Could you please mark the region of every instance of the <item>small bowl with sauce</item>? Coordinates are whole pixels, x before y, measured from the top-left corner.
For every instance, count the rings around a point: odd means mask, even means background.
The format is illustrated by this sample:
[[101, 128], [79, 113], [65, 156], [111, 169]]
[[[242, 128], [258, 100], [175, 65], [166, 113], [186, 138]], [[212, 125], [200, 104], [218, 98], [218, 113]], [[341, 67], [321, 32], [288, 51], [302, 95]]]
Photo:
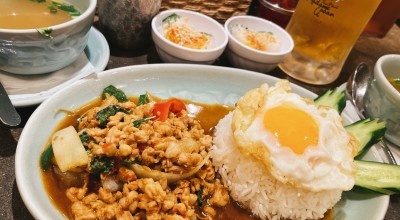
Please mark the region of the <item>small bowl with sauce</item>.
[[293, 49], [294, 45], [292, 37], [281, 27], [274, 23], [258, 17], [244, 15], [242, 16], [235, 16], [228, 19], [225, 24], [225, 29], [229, 38], [226, 54], [232, 66], [243, 69], [266, 73], [274, 69]]
[[152, 38], [155, 44], [156, 50], [163, 62], [170, 63], [183, 63], [206, 64], [212, 64], [221, 56], [228, 42], [228, 38], [222, 25], [212, 18], [203, 14], [189, 10], [175, 9], [163, 11], [152, 19]]
[[42, 74], [52, 72], [64, 68], [76, 60], [81, 54], [86, 46], [88, 38], [89, 31], [92, 25], [97, 3], [97, 0], [3, 0], [0, 9], [0, 70], [16, 74], [27, 75]]
[[387, 128], [385, 136], [389, 141], [400, 147], [400, 55], [395, 54], [383, 55], [378, 59], [375, 65], [372, 77], [367, 88], [364, 100], [366, 112], [370, 117], [379, 118], [387, 122], [386, 126]]

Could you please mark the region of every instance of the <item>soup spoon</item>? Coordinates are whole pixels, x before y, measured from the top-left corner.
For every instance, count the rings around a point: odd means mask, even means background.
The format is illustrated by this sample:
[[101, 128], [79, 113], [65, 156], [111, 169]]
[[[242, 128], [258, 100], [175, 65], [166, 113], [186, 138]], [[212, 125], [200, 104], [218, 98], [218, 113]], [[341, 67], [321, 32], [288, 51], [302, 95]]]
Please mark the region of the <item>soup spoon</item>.
[[21, 118], [20, 116], [14, 107], [8, 95], [0, 81], [0, 104], [1, 102], [0, 111], [0, 119], [2, 123], [8, 126], [18, 126], [21, 122]]
[[[371, 74], [368, 67], [365, 63], [360, 63], [357, 67], [353, 74], [349, 78], [347, 82], [345, 92], [347, 97], [355, 107], [357, 113], [362, 120], [369, 116], [366, 113], [364, 106], [364, 101], [363, 99], [366, 92], [369, 81], [371, 77]], [[396, 160], [393, 154], [387, 145], [383, 137], [379, 143], [380, 143], [383, 147], [389, 159], [392, 164], [397, 164]]]

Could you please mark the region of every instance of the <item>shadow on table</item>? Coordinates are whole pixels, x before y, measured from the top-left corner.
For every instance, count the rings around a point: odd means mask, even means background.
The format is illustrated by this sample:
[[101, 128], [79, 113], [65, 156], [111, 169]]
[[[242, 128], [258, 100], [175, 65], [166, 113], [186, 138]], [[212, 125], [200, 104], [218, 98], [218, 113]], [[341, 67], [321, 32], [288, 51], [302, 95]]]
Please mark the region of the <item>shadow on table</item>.
[[20, 195], [18, 189], [16, 181], [15, 180], [13, 185], [12, 192], [12, 206], [13, 218], [16, 219], [32, 220], [34, 219], [32, 215], [31, 215], [29, 211], [25, 206], [21, 206], [21, 204], [24, 204]]

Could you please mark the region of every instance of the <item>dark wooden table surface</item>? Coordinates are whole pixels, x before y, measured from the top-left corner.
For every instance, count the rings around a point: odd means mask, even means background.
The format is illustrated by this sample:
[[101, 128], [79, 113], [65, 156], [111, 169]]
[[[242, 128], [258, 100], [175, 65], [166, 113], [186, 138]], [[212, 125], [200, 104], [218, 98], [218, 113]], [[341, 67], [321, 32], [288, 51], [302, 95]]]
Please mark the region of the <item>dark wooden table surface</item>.
[[[22, 117], [22, 123], [19, 127], [13, 128], [8, 128], [1, 124], [0, 125], [0, 220], [11, 219], [33, 219], [23, 202], [19, 193], [16, 183], [14, 169], [15, 164], [14, 161], [17, 144], [25, 123], [37, 106], [30, 106], [17, 109]], [[400, 28], [395, 24], [386, 37], [381, 39], [361, 36], [351, 52], [339, 78], [333, 84], [322, 86], [314, 86], [301, 83], [289, 78], [289, 80], [306, 88], [316, 93], [320, 93], [331, 87], [340, 85], [346, 81], [351, 73], [359, 63], [364, 62], [372, 69], [377, 59], [381, 56], [387, 54], [400, 54]], [[111, 54], [107, 69], [117, 68], [124, 66], [153, 63], [162, 63], [152, 45], [144, 49], [133, 51], [119, 50], [110, 45]], [[395, 220], [400, 219], [400, 195], [391, 196], [390, 203], [385, 220]], [[278, 68], [267, 74], [282, 78], [288, 78]], [[229, 63], [223, 55], [214, 65], [225, 66], [229, 66]]]

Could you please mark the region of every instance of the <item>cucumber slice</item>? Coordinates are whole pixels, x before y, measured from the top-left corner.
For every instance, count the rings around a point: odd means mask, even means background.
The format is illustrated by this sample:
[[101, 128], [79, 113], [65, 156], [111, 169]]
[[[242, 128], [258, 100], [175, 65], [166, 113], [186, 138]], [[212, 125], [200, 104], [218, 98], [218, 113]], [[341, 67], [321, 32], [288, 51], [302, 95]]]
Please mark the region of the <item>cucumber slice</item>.
[[396, 165], [388, 164], [377, 162], [368, 161], [354, 160], [357, 166], [357, 170], [355, 178], [355, 183], [356, 187], [384, 194], [390, 195], [400, 193], [400, 166]]
[[327, 91], [317, 97], [314, 101], [315, 104], [318, 105], [324, 106], [328, 106], [335, 109], [336, 110], [341, 114], [344, 109], [346, 105], [345, 92], [343, 91], [339, 91], [338, 88], [334, 88], [334, 89], [327, 90]]
[[362, 154], [368, 150], [371, 146], [380, 141], [383, 137], [386, 130], [386, 122], [379, 122], [378, 118], [372, 120], [368, 118], [367, 119], [361, 120], [349, 125], [345, 126], [345, 129], [355, 137], [360, 143], [360, 148], [356, 157]]

